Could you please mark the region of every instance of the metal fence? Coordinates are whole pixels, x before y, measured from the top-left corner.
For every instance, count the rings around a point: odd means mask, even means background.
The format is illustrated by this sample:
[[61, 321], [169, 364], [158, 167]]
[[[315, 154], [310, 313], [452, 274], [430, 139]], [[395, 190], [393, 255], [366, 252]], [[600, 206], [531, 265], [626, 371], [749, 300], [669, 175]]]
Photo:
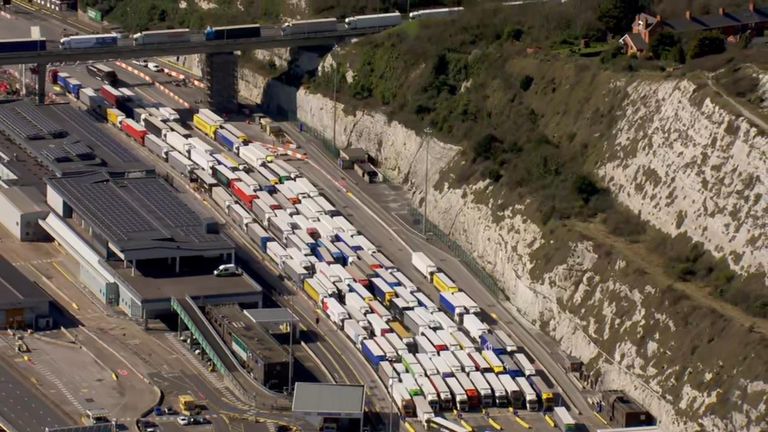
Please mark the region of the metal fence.
[[[431, 221], [427, 218], [426, 223], [427, 240], [436, 240], [444, 246], [465, 265], [470, 272], [481, 281], [492, 295], [497, 299], [504, 295], [504, 292], [498, 284], [495, 278], [491, 275], [476, 261], [472, 255], [468, 252], [458, 243]], [[408, 206], [408, 214], [411, 220], [418, 226], [423, 226], [424, 222], [423, 214], [416, 207]]]
[[[429, 234], [428, 239], [434, 239], [438, 241], [448, 249], [467, 267], [469, 271], [483, 283], [496, 300], [505, 295], [495, 278], [491, 275], [475, 260], [473, 256], [447, 234], [431, 221], [427, 218], [427, 224], [426, 229]], [[339, 149], [334, 146], [332, 140], [328, 138], [324, 133], [308, 125], [304, 122], [300, 120], [294, 122], [295, 126], [323, 144], [324, 151], [332, 157], [337, 159], [340, 155]], [[412, 222], [417, 226], [423, 226], [423, 213], [414, 207], [408, 206], [408, 214], [411, 221], [404, 221], [407, 223]], [[388, 178], [385, 173], [379, 170], [380, 179], [382, 183], [387, 183], [394, 184], [395, 182]]]

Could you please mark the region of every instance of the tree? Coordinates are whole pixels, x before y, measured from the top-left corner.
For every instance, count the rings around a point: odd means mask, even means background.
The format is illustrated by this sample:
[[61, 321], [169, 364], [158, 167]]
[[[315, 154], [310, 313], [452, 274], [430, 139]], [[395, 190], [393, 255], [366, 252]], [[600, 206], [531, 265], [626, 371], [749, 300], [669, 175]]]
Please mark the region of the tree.
[[602, 0], [598, 10], [598, 19], [605, 29], [607, 31], [613, 34], [620, 34], [628, 31], [636, 14], [640, 9], [639, 0]]
[[664, 59], [674, 48], [676, 46], [680, 45], [680, 39], [674, 34], [670, 32], [662, 32], [651, 41], [650, 50], [655, 59]]
[[691, 44], [689, 51], [689, 58], [693, 59], [715, 54], [720, 54], [726, 50], [725, 39], [719, 32], [705, 32], [695, 38]]
[[521, 90], [525, 92], [527, 92], [532, 86], [534, 82], [534, 78], [531, 76], [526, 74], [520, 81], [519, 85]]

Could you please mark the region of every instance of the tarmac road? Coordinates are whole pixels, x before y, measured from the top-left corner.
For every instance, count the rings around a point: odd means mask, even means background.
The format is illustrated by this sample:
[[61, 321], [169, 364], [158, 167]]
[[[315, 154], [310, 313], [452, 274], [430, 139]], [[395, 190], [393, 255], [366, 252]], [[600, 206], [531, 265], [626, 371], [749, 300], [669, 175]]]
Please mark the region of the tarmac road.
[[4, 357], [0, 363], [0, 413], [0, 425], [4, 425], [3, 419], [8, 423], [7, 425], [19, 432], [41, 432], [47, 427], [58, 427], [69, 426], [77, 424], [73, 419], [69, 418], [60, 412], [59, 408], [38, 391], [26, 377], [19, 376], [19, 372], [7, 364]]

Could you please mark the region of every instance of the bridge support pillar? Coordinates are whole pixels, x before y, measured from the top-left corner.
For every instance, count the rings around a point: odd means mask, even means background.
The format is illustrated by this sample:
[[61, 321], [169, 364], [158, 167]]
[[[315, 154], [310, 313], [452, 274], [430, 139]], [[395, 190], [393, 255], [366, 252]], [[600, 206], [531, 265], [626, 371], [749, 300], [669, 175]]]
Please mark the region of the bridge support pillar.
[[238, 106], [237, 102], [238, 92], [238, 59], [236, 55], [230, 51], [226, 53], [216, 53], [206, 54], [204, 59], [202, 71], [204, 80], [207, 84], [207, 103], [210, 108], [216, 111], [227, 113], [235, 112]]
[[46, 97], [46, 84], [47, 68], [47, 64], [41, 63], [37, 65], [37, 104], [44, 104]]

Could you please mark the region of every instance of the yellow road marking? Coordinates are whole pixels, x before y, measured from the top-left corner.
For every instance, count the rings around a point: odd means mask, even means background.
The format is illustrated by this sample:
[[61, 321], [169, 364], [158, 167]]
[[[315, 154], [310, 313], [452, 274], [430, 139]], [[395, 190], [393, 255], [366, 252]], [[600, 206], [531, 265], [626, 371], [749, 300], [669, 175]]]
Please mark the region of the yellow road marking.
[[606, 425], [608, 425], [608, 423], [601, 415], [596, 412], [593, 412], [593, 413], [600, 421]]
[[526, 429], [531, 429], [531, 426], [519, 417], [517, 416], [515, 416], [515, 420], [518, 421], [516, 422]]
[[464, 420], [463, 419], [459, 421], [465, 429], [469, 432], [471, 432], [474, 430], [473, 427]]
[[502, 426], [493, 419], [492, 418], [488, 418], [488, 420], [490, 424], [494, 429], [498, 430], [502, 430]]
[[554, 421], [549, 415], [544, 415], [545, 419], [550, 426], [554, 428], [556, 425]]

